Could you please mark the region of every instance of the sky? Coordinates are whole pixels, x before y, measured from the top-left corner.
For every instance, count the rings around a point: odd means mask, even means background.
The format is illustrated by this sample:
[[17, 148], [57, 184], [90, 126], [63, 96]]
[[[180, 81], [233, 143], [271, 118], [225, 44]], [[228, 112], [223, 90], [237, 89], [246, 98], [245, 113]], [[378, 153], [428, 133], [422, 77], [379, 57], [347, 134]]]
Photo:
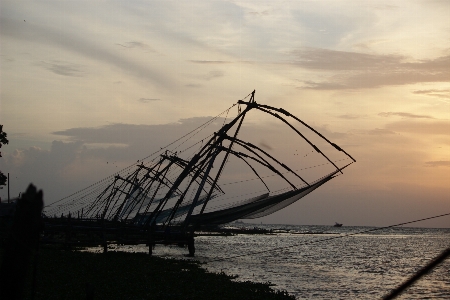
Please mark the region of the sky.
[[[15, 198], [31, 182], [43, 190], [47, 205], [110, 175], [171, 142], [211, 117], [219, 114], [255, 89], [258, 103], [284, 108], [312, 126], [354, 157], [357, 162], [346, 169], [343, 174], [286, 209], [254, 221], [263, 223], [325, 225], [336, 222], [358, 226], [387, 226], [429, 217], [450, 212], [450, 18], [450, 2], [445, 0], [374, 1], [18, 1], [3, 0], [0, 4], [0, 123], [8, 134], [9, 144], [1, 148], [0, 171], [10, 174], [10, 194]], [[272, 145], [261, 129], [257, 136], [260, 143], [291, 149], [297, 147], [291, 140], [281, 143], [285, 130], [276, 131], [277, 143]], [[279, 128], [270, 120], [257, 114], [248, 119], [255, 128]], [[421, 227], [450, 227], [450, 216], [414, 224]], [[2, 200], [7, 199], [7, 188], [0, 190]], [[234, 107], [229, 113], [237, 115]]]

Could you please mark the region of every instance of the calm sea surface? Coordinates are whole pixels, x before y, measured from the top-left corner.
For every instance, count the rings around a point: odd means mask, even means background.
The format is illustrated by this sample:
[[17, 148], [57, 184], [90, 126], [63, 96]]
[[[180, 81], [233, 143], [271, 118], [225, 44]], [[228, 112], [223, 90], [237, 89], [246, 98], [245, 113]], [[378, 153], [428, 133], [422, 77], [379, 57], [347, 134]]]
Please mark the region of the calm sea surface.
[[[196, 260], [204, 262], [203, 267], [212, 272], [224, 272], [230, 275], [239, 275], [236, 280], [262, 282], [271, 282], [275, 289], [285, 290], [299, 299], [379, 299], [408, 278], [444, 250], [450, 246], [450, 229], [396, 228], [379, 230], [369, 233], [343, 237], [348, 234], [372, 229], [367, 227], [345, 227], [337, 228], [325, 226], [263, 225], [235, 224], [235, 226], [257, 227], [274, 230], [278, 233], [267, 235], [205, 236], [196, 238]], [[397, 299], [450, 299], [450, 260], [448, 259], [424, 277]], [[154, 255], [181, 258], [187, 253], [187, 249], [157, 245], [154, 251]], [[125, 246], [118, 249], [127, 251], [148, 252], [145, 246]]]

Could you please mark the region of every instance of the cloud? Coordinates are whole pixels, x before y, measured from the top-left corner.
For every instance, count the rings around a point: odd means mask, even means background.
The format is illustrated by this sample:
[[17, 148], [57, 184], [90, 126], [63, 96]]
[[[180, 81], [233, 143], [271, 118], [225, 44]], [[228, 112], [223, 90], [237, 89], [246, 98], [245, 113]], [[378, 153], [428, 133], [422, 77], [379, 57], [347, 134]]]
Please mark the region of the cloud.
[[52, 134], [66, 137], [71, 141], [81, 141], [88, 144], [92, 143], [99, 144], [121, 144], [129, 146], [128, 152], [133, 152], [134, 157], [142, 157], [157, 149], [170, 143], [177, 138], [194, 129], [201, 124], [210, 120], [212, 117], [199, 117], [195, 118], [182, 119], [175, 123], [155, 125], [143, 125], [116, 123], [98, 127], [81, 127], [71, 128], [61, 131], [52, 132]]
[[450, 121], [448, 120], [406, 120], [387, 124], [385, 129], [391, 130], [397, 132], [402, 132], [419, 134], [434, 135], [443, 135], [450, 136]]
[[45, 150], [35, 146], [24, 149], [17, 149], [4, 157], [6, 167], [13, 176], [12, 195], [18, 195], [19, 192], [23, 192], [29, 183], [35, 184], [39, 189], [43, 189], [45, 203], [49, 203], [56, 198], [68, 193], [67, 189], [71, 184], [69, 177], [71, 177], [70, 166], [76, 164], [81, 152], [83, 151], [83, 143], [77, 142], [64, 143], [60, 141], [53, 141], [49, 150]]
[[[93, 60], [102, 62], [128, 72], [138, 78], [145, 78], [160, 86], [167, 88], [172, 88], [175, 84], [174, 80], [164, 75], [161, 71], [154, 68], [147, 64], [140, 64], [123, 56], [114, 53], [97, 42], [73, 33], [65, 33], [59, 28], [52, 28], [35, 24], [31, 26], [23, 26], [19, 21], [6, 18], [1, 19], [2, 36], [24, 41], [28, 42], [32, 42], [45, 45], [52, 45], [73, 52], [77, 53]], [[55, 68], [56, 72], [59, 69]]]
[[425, 162], [426, 166], [431, 167], [450, 167], [450, 161], [427, 161], [429, 162]]
[[417, 90], [412, 92], [415, 94], [420, 94], [437, 97], [442, 98], [450, 98], [450, 89], [445, 89], [441, 90], [437, 89], [431, 89], [427, 90]]
[[130, 49], [135, 48], [139, 48], [147, 51], [148, 52], [156, 52], [155, 50], [148, 45], [144, 43], [135, 41], [131, 41], [133, 42], [127, 42], [122, 44], [120, 43], [116, 43], [116, 45], [121, 46], [121, 47]]
[[127, 48], [146, 48], [149, 46], [144, 43], [140, 42], [127, 42], [124, 44], [116, 43], [116, 45]]
[[367, 134], [372, 135], [389, 135], [396, 134], [396, 133], [390, 130], [385, 129], [381, 129], [377, 128], [372, 130], [367, 131]]
[[185, 86], [189, 88], [199, 88], [203, 86], [199, 84], [198, 84], [186, 84]]
[[[295, 21], [296, 25], [300, 27], [296, 37], [292, 36], [290, 37], [296, 39], [300, 38], [302, 43], [306, 43], [309, 45], [314, 45], [319, 48], [324, 48], [333, 47], [342, 43], [342, 41], [350, 35], [354, 34], [355, 24], [361, 25], [362, 19], [362, 15], [357, 13], [352, 13], [342, 12], [340, 8], [330, 9], [324, 9], [320, 3], [316, 9], [311, 10], [304, 7], [302, 8], [295, 9], [289, 12], [290, 17]], [[364, 22], [371, 22], [374, 18], [374, 13], [369, 13], [364, 15]], [[289, 33], [289, 29], [284, 29]], [[282, 33], [276, 33], [282, 35]]]
[[352, 114], [344, 114], [346, 115], [341, 115], [337, 117], [339, 118], [346, 119], [350, 120], [359, 119], [363, 117], [364, 117], [364, 116]]
[[64, 76], [76, 77], [80, 77], [85, 76], [85, 72], [81, 70], [80, 66], [79, 65], [66, 62], [57, 61], [49, 62], [41, 61], [38, 65], [56, 74]]
[[[195, 118], [182, 119], [175, 123], [156, 125], [138, 125], [117, 123], [99, 127], [84, 127], [72, 128], [61, 131], [53, 132], [53, 134], [65, 137], [71, 142], [78, 142], [84, 145], [96, 144], [96, 149], [89, 149], [83, 152], [84, 156], [93, 157], [108, 156], [131, 161], [145, 157], [161, 149], [191, 131], [196, 132], [187, 142], [175, 150], [180, 152], [192, 143], [200, 142], [222, 127], [225, 120], [221, 118], [215, 119], [206, 127], [198, 127], [212, 119], [212, 117], [197, 117]], [[276, 151], [289, 151], [290, 147], [285, 148], [284, 146], [295, 141], [303, 142], [296, 132], [288, 128], [283, 124], [265, 124], [258, 125], [250, 123], [244, 124], [240, 134], [240, 138], [256, 145], [262, 145]], [[329, 139], [334, 141], [346, 139], [347, 133], [334, 132], [330, 130], [325, 126], [315, 128]], [[313, 141], [317, 138], [316, 145], [321, 149], [323, 142], [320, 138], [308, 137]], [[196, 151], [200, 145], [191, 149]], [[111, 145], [122, 145], [120, 148]], [[305, 130], [298, 126], [299, 130]], [[323, 151], [328, 151], [326, 147]]]
[[133, 135], [129, 135], [130, 131], [139, 133], [143, 133], [147, 131], [151, 131], [151, 126], [145, 125], [141, 125], [123, 124], [118, 123], [99, 127], [82, 127], [72, 128], [61, 131], [52, 132], [52, 134], [57, 135], [68, 137], [72, 141], [82, 141], [86, 143], [102, 143], [109, 144], [113, 143], [126, 144], [130, 144], [133, 139]]
[[396, 116], [400, 116], [406, 118], [420, 118], [431, 119], [435, 119], [431, 116], [425, 115], [419, 115], [410, 113], [402, 112], [382, 112], [377, 115], [384, 117]]
[[211, 71], [205, 75], [198, 76], [200, 77], [198, 78], [208, 81], [214, 79], [219, 78], [224, 76], [224, 72], [216, 70], [215, 71]]
[[140, 102], [147, 103], [155, 101], [161, 101], [161, 99], [157, 98], [140, 98], [138, 101]]
[[13, 133], [8, 133], [8, 137], [14, 138], [18, 138], [23, 137], [29, 135], [29, 133], [25, 132], [15, 132]]
[[373, 40], [368, 41], [364, 42], [361, 42], [353, 44], [353, 47], [357, 49], [361, 49], [366, 51], [379, 44], [385, 43], [389, 41], [388, 39], [375, 39]]
[[334, 90], [345, 89], [347, 88], [346, 85], [338, 83], [328, 82], [321, 82], [307, 81], [303, 81], [304, 84], [306, 84], [306, 86], [296, 87], [299, 89], [308, 89], [327, 90]]
[[406, 57], [399, 55], [377, 55], [353, 52], [338, 51], [325, 49], [313, 48], [304, 48], [298, 50], [292, 51], [292, 55], [296, 57], [296, 59], [293, 64], [303, 68], [317, 70], [339, 70], [337, 71], [346, 70], [356, 70], [379, 69], [384, 69], [389, 66], [395, 66]]
[[402, 85], [426, 82], [446, 82], [450, 81], [450, 55], [439, 57], [434, 59], [422, 60], [410, 62], [407, 57], [400, 55], [380, 55], [312, 48], [306, 48], [291, 52], [295, 59], [292, 64], [298, 67], [311, 70], [322, 71], [335, 72], [328, 80], [322, 81], [304, 81], [305, 86], [300, 88], [323, 90], [352, 89], [373, 88], [390, 85]]
[[373, 6], [373, 8], [380, 10], [396, 10], [400, 8], [399, 6], [387, 4], [381, 4]]
[[270, 15], [270, 11], [269, 10], [265, 10], [260, 12], [256, 11], [249, 12], [247, 13], [253, 16], [266, 16]]
[[[175, 123], [156, 125], [112, 124], [99, 127], [72, 128], [62, 131], [54, 132], [55, 135], [68, 138], [70, 143], [76, 143], [81, 146], [76, 156], [78, 161], [91, 162], [93, 167], [84, 162], [84, 168], [92, 171], [95, 166], [104, 164], [102, 168], [110, 168], [111, 162], [119, 162], [125, 167], [143, 158], [145, 162], [156, 157], [165, 150], [167, 145], [172, 152], [177, 152], [180, 157], [188, 159], [203, 146], [205, 142], [211, 138], [213, 133], [223, 126], [225, 119], [219, 118], [214, 120], [210, 117], [199, 117], [195, 118], [182, 119]], [[300, 170], [299, 164], [308, 167], [316, 166], [320, 160], [322, 168], [307, 169], [301, 176], [310, 181], [317, 179], [321, 172], [329, 172], [333, 167], [323, 161], [323, 157], [315, 152], [298, 134], [283, 123], [276, 123], [260, 124], [249, 123], [243, 124], [238, 137], [245, 141], [259, 146], [266, 151], [271, 151], [271, 154], [285, 164]], [[250, 169], [242, 169], [242, 162], [233, 156], [227, 165], [227, 176], [224, 180], [236, 181], [236, 178], [246, 178], [246, 176], [254, 176]], [[305, 133], [311, 142], [318, 147], [325, 153], [332, 154], [331, 158], [338, 155], [342, 160], [341, 153], [305, 128], [297, 124], [297, 128]], [[332, 132], [325, 126], [316, 129], [334, 142], [337, 138], [341, 141], [347, 134]], [[255, 168], [260, 175], [267, 174], [271, 171], [255, 163]], [[247, 152], [244, 148], [237, 145], [235, 150]], [[106, 176], [111, 174], [101, 173], [101, 168], [95, 172]], [[202, 126], [209, 121], [212, 122], [206, 127]], [[185, 135], [192, 131], [191, 135]], [[301, 159], [307, 156], [307, 160]], [[299, 159], [298, 154], [303, 157]]]
[[230, 61], [225, 61], [215, 60], [217, 61], [209, 60], [190, 60], [190, 62], [198, 64], [228, 64], [233, 63]]
[[273, 148], [267, 143], [265, 141], [261, 141], [259, 144], [260, 147], [266, 150], [273, 150]]
[[344, 139], [349, 136], [348, 135], [347, 133], [338, 132], [334, 132], [330, 130], [328, 125], [323, 125], [325, 126], [314, 126], [316, 130], [322, 134], [323, 135], [330, 139]]

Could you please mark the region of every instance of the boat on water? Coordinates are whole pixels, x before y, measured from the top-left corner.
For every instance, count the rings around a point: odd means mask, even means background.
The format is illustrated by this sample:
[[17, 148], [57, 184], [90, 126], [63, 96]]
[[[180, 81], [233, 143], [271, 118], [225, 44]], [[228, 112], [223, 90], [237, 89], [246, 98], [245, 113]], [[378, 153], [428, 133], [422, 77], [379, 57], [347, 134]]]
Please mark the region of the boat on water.
[[336, 223], [332, 226], [335, 227], [341, 227], [344, 225], [342, 223], [334, 222]]

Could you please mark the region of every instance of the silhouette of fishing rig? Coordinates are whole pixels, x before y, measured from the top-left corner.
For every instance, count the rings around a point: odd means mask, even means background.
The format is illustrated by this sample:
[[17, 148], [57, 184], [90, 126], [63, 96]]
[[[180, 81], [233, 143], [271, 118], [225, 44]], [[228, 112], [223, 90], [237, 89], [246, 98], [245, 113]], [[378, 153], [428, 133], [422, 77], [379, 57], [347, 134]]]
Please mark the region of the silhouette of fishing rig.
[[[154, 244], [175, 244], [188, 247], [190, 256], [195, 254], [194, 232], [241, 219], [253, 219], [269, 215], [292, 204], [340, 174], [344, 169], [356, 160], [346, 152], [300, 119], [283, 109], [257, 103], [254, 91], [225, 111], [227, 115], [218, 130], [204, 138], [199, 137], [210, 124], [219, 124], [222, 119], [215, 117], [168, 146], [160, 149], [156, 155], [150, 156], [102, 181], [45, 207], [45, 226], [42, 242], [62, 244], [66, 246], [102, 246], [106, 252], [108, 244], [147, 244], [151, 255]], [[244, 120], [251, 111], [258, 111], [278, 120], [287, 130], [277, 134], [282, 137], [288, 130], [292, 134], [288, 144], [278, 145], [281, 150], [276, 156], [270, 147], [238, 137], [244, 127]], [[295, 163], [306, 162], [302, 167], [294, 168], [285, 164], [287, 149], [301, 147], [304, 155], [295, 159]], [[238, 115], [226, 123], [230, 109], [238, 105]], [[250, 193], [246, 190], [256, 187], [256, 181], [263, 190]], [[225, 168], [231, 170], [231, 175], [226, 175]], [[250, 140], [256, 136], [246, 133]]]

